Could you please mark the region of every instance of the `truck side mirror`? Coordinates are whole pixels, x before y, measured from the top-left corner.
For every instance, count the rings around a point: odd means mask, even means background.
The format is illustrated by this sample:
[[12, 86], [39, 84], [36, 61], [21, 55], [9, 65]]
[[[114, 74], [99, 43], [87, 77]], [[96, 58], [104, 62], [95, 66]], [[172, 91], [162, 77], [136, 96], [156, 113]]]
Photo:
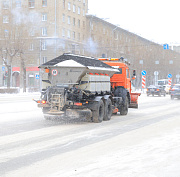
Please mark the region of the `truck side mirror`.
[[133, 76], [136, 76], [136, 70], [133, 70]]
[[136, 77], [136, 70], [133, 70], [133, 74], [132, 79], [133, 81]]

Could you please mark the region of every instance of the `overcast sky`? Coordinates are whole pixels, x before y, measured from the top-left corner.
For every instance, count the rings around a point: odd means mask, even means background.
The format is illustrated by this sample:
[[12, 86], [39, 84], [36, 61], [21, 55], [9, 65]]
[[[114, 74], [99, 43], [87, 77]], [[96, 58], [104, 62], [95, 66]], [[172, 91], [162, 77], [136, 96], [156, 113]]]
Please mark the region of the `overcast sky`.
[[89, 14], [93, 14], [100, 18], [104, 18], [107, 21], [119, 26], [120, 27], [129, 31], [137, 34], [147, 39], [160, 44], [168, 43], [169, 44], [180, 44], [180, 0], [106, 0], [108, 1], [102, 0], [88, 0], [89, 8]]

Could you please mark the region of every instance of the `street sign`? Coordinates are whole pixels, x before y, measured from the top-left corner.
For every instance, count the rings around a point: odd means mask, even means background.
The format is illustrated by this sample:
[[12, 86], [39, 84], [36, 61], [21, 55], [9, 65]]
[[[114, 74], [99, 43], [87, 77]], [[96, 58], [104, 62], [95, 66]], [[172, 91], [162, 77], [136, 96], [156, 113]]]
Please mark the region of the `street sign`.
[[2, 71], [5, 71], [5, 67], [3, 65], [2, 67]]
[[154, 73], [155, 76], [158, 76], [159, 74], [158, 70], [157, 72], [156, 70]]
[[147, 74], [145, 70], [143, 70], [141, 74], [144, 76]]
[[172, 78], [172, 74], [168, 74], [168, 78]]
[[179, 73], [178, 75], [177, 73], [176, 78], [179, 79], [180, 77]]
[[35, 77], [37, 79], [39, 79], [39, 74], [36, 74]]
[[165, 50], [169, 49], [169, 45], [168, 44], [164, 44], [163, 47], [164, 51]]
[[52, 75], [55, 76], [58, 74], [58, 71], [55, 69], [52, 70]]

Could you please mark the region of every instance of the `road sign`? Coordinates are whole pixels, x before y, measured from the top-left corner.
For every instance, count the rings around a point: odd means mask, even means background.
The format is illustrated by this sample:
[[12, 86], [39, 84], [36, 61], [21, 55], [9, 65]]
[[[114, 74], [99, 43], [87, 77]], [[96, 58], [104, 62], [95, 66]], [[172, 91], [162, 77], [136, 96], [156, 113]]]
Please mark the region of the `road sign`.
[[168, 74], [168, 78], [172, 78], [172, 74]]
[[58, 74], [58, 71], [55, 69], [52, 70], [52, 75], [55, 76]]
[[141, 74], [144, 76], [147, 74], [145, 70], [143, 70]]
[[168, 44], [164, 44], [163, 47], [164, 51], [165, 50], [169, 49], [169, 45]]
[[39, 79], [39, 74], [36, 74], [35, 77], [37, 79]]
[[2, 71], [5, 71], [5, 67], [3, 65], [2, 67]]
[[156, 70], [154, 73], [155, 76], [158, 76], [159, 74], [158, 70], [157, 72]]

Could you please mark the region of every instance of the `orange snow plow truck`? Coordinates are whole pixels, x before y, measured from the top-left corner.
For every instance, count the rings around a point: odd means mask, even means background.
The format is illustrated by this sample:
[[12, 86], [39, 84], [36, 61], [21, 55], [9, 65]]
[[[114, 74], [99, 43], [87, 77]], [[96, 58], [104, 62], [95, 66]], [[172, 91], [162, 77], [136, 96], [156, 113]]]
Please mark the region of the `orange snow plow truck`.
[[[142, 93], [133, 93], [132, 90], [132, 85], [131, 80], [134, 80], [136, 76], [136, 73], [134, 69], [133, 71], [133, 75], [131, 79], [130, 74], [130, 73], [128, 65], [131, 65], [127, 62], [123, 62], [123, 58], [109, 58], [111, 59], [105, 58], [100, 58], [98, 59], [109, 65], [119, 70], [119, 71], [114, 74], [111, 78], [110, 81], [111, 81], [111, 85], [112, 89], [117, 89], [118, 87], [121, 88], [125, 88], [127, 92], [127, 95], [129, 103], [129, 108], [138, 108], [138, 96], [142, 95], [140, 94]], [[122, 97], [123, 98], [123, 94], [120, 94]], [[121, 93], [120, 91], [119, 93]], [[125, 100], [125, 97], [124, 98]]]
[[[88, 57], [71, 54], [64, 54], [43, 64], [39, 67], [42, 71], [42, 89], [41, 96], [40, 100], [36, 100], [38, 107], [42, 108], [44, 115], [45, 119], [49, 119], [54, 116], [72, 117], [86, 117], [87, 120], [98, 123], [104, 120], [106, 121], [111, 119], [112, 114], [115, 114], [120, 111], [120, 115], [127, 115], [128, 111], [128, 108], [138, 108], [138, 96], [140, 96], [140, 93], [132, 93], [130, 73], [129, 68], [127, 62], [121, 61], [123, 59], [109, 59], [101, 58], [99, 59]], [[133, 71], [133, 75], [132, 79], [135, 78], [135, 71]]]

